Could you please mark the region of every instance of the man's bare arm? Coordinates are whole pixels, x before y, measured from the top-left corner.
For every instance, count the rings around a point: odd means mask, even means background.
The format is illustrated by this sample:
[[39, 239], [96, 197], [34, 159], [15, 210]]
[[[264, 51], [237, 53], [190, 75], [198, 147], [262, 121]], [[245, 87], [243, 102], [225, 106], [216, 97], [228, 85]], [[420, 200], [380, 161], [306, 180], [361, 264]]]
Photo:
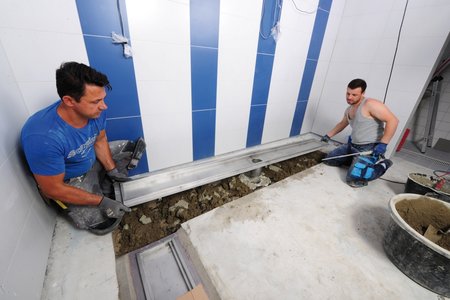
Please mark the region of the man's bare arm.
[[396, 131], [399, 121], [395, 115], [390, 111], [388, 107], [381, 102], [373, 99], [369, 99], [367, 103], [368, 105], [368, 111], [370, 115], [374, 118], [379, 120], [385, 122], [385, 128], [384, 133], [380, 141], [382, 143], [388, 144], [394, 135]]
[[98, 159], [103, 166], [106, 171], [109, 171], [115, 168], [116, 166], [111, 153], [108, 142], [105, 130], [102, 130], [96, 140], [94, 147], [97, 159]]
[[68, 185], [64, 183], [64, 173], [52, 176], [48, 176], [33, 174], [38, 184], [40, 189], [46, 197], [56, 200], [59, 200], [63, 202], [68, 203], [79, 205], [98, 205], [102, 199], [102, 195], [98, 195], [90, 193], [81, 189]]

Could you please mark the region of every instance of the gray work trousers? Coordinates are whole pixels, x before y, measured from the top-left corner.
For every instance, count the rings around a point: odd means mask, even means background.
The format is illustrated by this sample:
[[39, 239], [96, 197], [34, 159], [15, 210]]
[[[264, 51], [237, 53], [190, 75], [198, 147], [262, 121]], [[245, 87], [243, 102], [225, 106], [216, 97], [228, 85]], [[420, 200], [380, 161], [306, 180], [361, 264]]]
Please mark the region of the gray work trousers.
[[[118, 218], [109, 218], [96, 206], [67, 204], [56, 201], [49, 201], [56, 205], [59, 209], [77, 228], [91, 231], [97, 234], [104, 234], [113, 230], [119, 225], [123, 215]], [[86, 173], [78, 177], [72, 178], [65, 183], [94, 194], [102, 195], [115, 199], [113, 183], [102, 166], [99, 161], [96, 161], [91, 169]], [[113, 159], [119, 172], [128, 175], [127, 166], [131, 159], [134, 148], [134, 142], [125, 140], [111, 141], [109, 144]]]

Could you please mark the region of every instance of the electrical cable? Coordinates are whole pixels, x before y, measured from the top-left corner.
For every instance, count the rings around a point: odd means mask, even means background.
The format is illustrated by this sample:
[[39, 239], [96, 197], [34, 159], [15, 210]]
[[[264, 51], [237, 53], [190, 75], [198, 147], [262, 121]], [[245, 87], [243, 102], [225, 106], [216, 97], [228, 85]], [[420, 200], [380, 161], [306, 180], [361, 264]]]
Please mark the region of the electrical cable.
[[387, 179], [380, 177], [379, 179], [387, 181], [393, 183], [399, 184], [403, 184], [403, 185], [407, 183], [405, 182], [401, 182], [388, 179]]
[[397, 39], [396, 46], [394, 53], [393, 59], [390, 71], [388, 80], [384, 97], [383, 102], [384, 103], [386, 102], [386, 98], [392, 75], [395, 62], [398, 49], [400, 37], [401, 35], [403, 24], [405, 17], [408, 4], [409, 0], [406, 0], [406, 2], [399, 30]]
[[317, 9], [316, 9], [312, 11], [305, 11], [298, 8], [294, 0], [291, 0], [296, 10], [302, 13], [309, 14], [313, 14], [317, 12]]
[[[448, 175], [450, 175], [450, 171], [436, 170], [435, 171], [434, 169], [433, 174], [438, 177], [442, 177]], [[436, 174], [439, 173], [445, 173], [441, 175]]]
[[124, 36], [124, 31], [123, 20], [122, 13], [120, 5], [120, 0], [117, 0], [116, 5], [117, 3], [117, 8], [119, 16], [121, 32], [121, 35]]

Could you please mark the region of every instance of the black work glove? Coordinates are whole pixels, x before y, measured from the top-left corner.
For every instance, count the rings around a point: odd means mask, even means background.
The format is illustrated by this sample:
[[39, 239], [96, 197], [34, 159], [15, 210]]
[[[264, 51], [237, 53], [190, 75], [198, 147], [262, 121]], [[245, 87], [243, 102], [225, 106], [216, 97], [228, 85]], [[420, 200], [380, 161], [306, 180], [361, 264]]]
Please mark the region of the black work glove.
[[109, 198], [104, 196], [98, 206], [107, 217], [112, 218], [120, 218], [126, 212], [130, 212], [131, 210], [132, 209], [124, 205], [120, 202]]
[[386, 143], [378, 143], [374, 146], [372, 155], [376, 157], [379, 157], [384, 155], [386, 151], [387, 145]]
[[124, 174], [119, 172], [117, 168], [115, 168], [107, 172], [108, 177], [114, 181], [120, 182], [124, 182], [131, 181], [132, 179], [128, 177]]
[[325, 142], [328, 143], [330, 139], [330, 138], [327, 134], [323, 136], [322, 135], [321, 142]]

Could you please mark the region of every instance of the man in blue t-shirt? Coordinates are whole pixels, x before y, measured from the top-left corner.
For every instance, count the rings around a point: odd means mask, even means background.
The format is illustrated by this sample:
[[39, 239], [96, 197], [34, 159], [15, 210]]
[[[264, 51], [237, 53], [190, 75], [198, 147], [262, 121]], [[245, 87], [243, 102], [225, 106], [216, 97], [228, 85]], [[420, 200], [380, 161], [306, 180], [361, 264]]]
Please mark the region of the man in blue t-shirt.
[[[28, 118], [22, 130], [21, 139], [22, 145], [27, 161], [37, 183], [41, 195], [59, 204], [78, 228], [91, 230], [100, 225], [101, 230], [92, 232], [103, 234], [109, 225], [118, 224], [124, 213], [131, 210], [120, 202], [103, 195], [101, 188], [105, 177], [119, 182], [129, 180], [125, 172], [119, 172], [108, 142], [105, 131], [106, 117], [104, 112], [107, 108], [105, 101], [106, 93], [105, 89], [112, 89], [105, 75], [83, 64], [73, 62], [63, 63], [56, 73], [57, 92], [61, 99]], [[107, 176], [100, 177], [102, 169]]]

